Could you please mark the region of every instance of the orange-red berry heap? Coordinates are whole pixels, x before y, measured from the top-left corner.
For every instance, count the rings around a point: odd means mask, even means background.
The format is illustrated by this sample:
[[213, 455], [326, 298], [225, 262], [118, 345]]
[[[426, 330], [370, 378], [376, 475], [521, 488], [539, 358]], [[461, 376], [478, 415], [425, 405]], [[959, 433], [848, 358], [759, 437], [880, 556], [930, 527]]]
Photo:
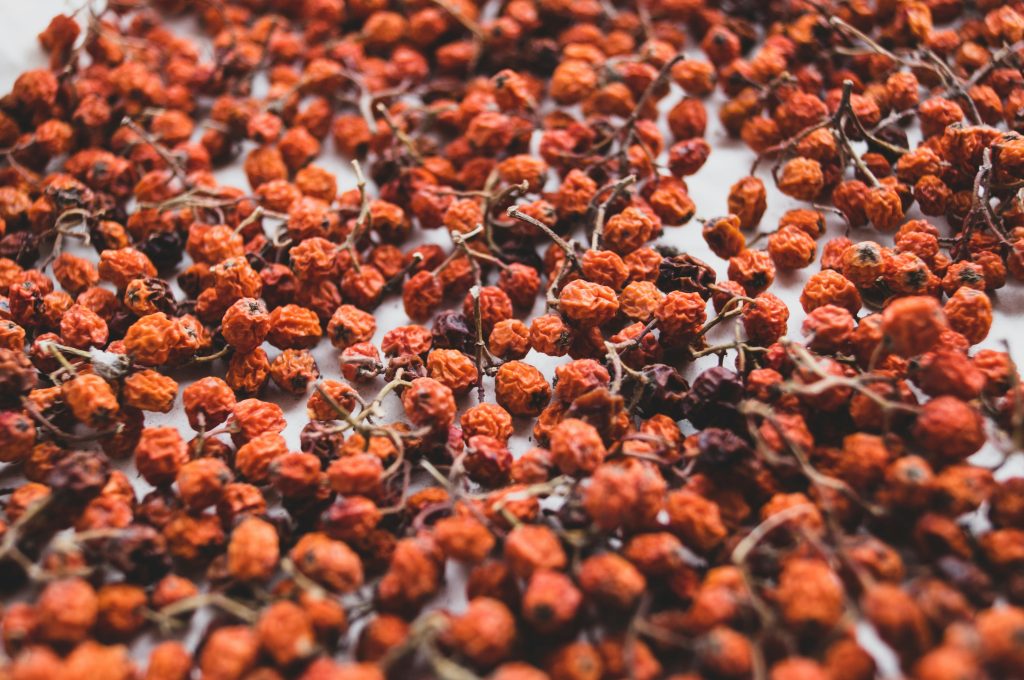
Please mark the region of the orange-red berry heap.
[[[0, 454], [6, 478], [0, 522], [0, 680], [407, 680], [874, 680], [1004, 680], [1024, 678], [1024, 390], [1008, 349], [990, 334], [994, 317], [1019, 330], [1024, 252], [1024, 2], [992, 0], [151, 0], [99, 0], [53, 20], [38, 36], [50, 66], [22, 73], [0, 102]], [[715, 166], [717, 197], [693, 191], [725, 150], [750, 168]], [[229, 167], [241, 167], [247, 186], [229, 186]]]

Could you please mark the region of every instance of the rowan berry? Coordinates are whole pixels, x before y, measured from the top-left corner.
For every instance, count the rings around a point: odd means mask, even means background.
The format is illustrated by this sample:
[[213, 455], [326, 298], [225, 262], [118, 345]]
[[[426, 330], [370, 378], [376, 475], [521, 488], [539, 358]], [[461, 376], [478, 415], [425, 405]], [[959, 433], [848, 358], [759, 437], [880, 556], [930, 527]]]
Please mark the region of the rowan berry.
[[740, 283], [749, 295], [755, 295], [766, 290], [775, 280], [775, 265], [768, 251], [746, 249], [729, 259], [728, 274], [730, 279]]
[[780, 299], [771, 293], [764, 292], [757, 295], [753, 301], [744, 305], [742, 313], [742, 322], [748, 338], [753, 342], [759, 345], [765, 346], [776, 342], [785, 335], [788, 327], [789, 311], [788, 306]]
[[992, 307], [990, 298], [982, 291], [961, 286], [947, 301], [943, 307], [943, 311], [950, 327], [965, 336], [971, 345], [977, 344], [986, 338], [992, 325]]
[[803, 334], [808, 337], [808, 347], [814, 351], [829, 354], [833, 354], [843, 351], [850, 343], [855, 327], [855, 321], [849, 310], [831, 304], [827, 304], [810, 311], [804, 321], [802, 327]]
[[[411, 319], [422, 320], [428, 319], [440, 305], [443, 297], [443, 290], [439, 281], [433, 274], [427, 271], [420, 271], [415, 274], [403, 284], [402, 293], [403, 306], [406, 313]], [[330, 326], [327, 331], [330, 333]]]
[[417, 378], [412, 383], [402, 394], [402, 403], [406, 414], [412, 423], [418, 427], [428, 427], [436, 431], [448, 427], [454, 422], [457, 411], [452, 389], [432, 378]]
[[784, 164], [781, 169], [778, 180], [779, 191], [798, 200], [812, 201], [820, 194], [825, 184], [825, 180], [820, 163], [812, 158], [797, 156]]
[[106, 426], [113, 422], [120, 409], [118, 401], [109, 383], [94, 373], [81, 373], [60, 385], [63, 399], [76, 419], [85, 424], [97, 428]]
[[926, 296], [912, 296], [894, 300], [883, 311], [882, 330], [886, 347], [895, 353], [905, 357], [913, 357], [929, 350], [939, 341], [939, 336], [947, 327], [947, 320], [940, 305], [934, 298]]
[[363, 567], [360, 558], [344, 542], [332, 539], [322, 533], [313, 532], [303, 535], [288, 554], [298, 569], [309, 578], [337, 593], [347, 593], [356, 589], [363, 583]]
[[99, 601], [96, 592], [88, 582], [80, 578], [69, 578], [49, 583], [41, 592], [36, 604], [36, 614], [38, 618], [38, 634], [42, 639], [55, 643], [65, 643], [74, 644], [84, 641], [97, 620], [99, 612]]
[[520, 484], [540, 483], [548, 479], [551, 467], [550, 451], [536, 447], [530, 449], [519, 457], [514, 460], [510, 471], [510, 475], [513, 482]]
[[794, 226], [785, 226], [769, 236], [767, 243], [767, 249], [776, 267], [783, 270], [800, 269], [808, 266], [813, 263], [815, 258], [816, 244], [813, 238], [804, 231]]
[[739, 255], [746, 247], [746, 239], [740, 230], [741, 226], [740, 219], [735, 215], [728, 215], [724, 217], [714, 218], [706, 221], [702, 229], [702, 235], [709, 248], [719, 257], [726, 259]]
[[489, 529], [479, 521], [471, 517], [462, 517], [454, 516], [439, 520], [433, 527], [434, 536], [446, 556], [456, 560], [472, 564], [478, 563], [484, 560], [495, 546], [495, 540]]
[[662, 341], [683, 342], [697, 335], [701, 330], [706, 319], [706, 302], [698, 293], [692, 292], [672, 291], [662, 299], [654, 315], [658, 322], [658, 326], [662, 334]]
[[728, 209], [729, 213], [739, 218], [740, 228], [744, 230], [754, 229], [760, 222], [767, 208], [766, 190], [762, 181], [755, 177], [748, 176], [740, 180], [731, 187], [728, 196]]
[[232, 475], [230, 470], [224, 462], [216, 458], [200, 458], [181, 464], [176, 473], [176, 479], [180, 496], [185, 505], [194, 510], [202, 510], [217, 503], [225, 486], [232, 481]]
[[502, 360], [518, 360], [524, 358], [530, 350], [531, 340], [531, 329], [518, 319], [509, 319], [496, 323], [488, 338], [488, 348], [493, 355]]
[[293, 304], [287, 304], [276, 308], [269, 315], [269, 328], [266, 339], [270, 344], [279, 349], [309, 349], [315, 346], [321, 337], [321, 328], [319, 319], [313, 310]]
[[208, 635], [198, 660], [198, 667], [203, 675], [213, 678], [242, 678], [255, 666], [259, 652], [259, 638], [251, 628], [245, 625], [219, 627]]
[[624, 464], [601, 464], [595, 469], [583, 494], [583, 506], [596, 525], [609, 531], [623, 527], [634, 529], [653, 525], [656, 515], [660, 511], [666, 486], [665, 482], [654, 468], [635, 460], [629, 460]]
[[590, 424], [576, 418], [567, 418], [558, 424], [551, 433], [550, 449], [553, 463], [565, 474], [592, 473], [608, 454], [597, 430]]
[[862, 305], [861, 296], [854, 284], [843, 275], [831, 269], [827, 269], [812, 275], [805, 284], [800, 299], [801, 305], [805, 312], [809, 313], [822, 306], [830, 304], [844, 308], [852, 314], [858, 313]]
[[727, 533], [717, 504], [692, 491], [676, 490], [668, 493], [665, 499], [665, 509], [668, 515], [667, 524], [670, 530], [680, 537], [686, 546], [699, 553], [707, 553], [715, 549], [724, 539]]
[[567, 354], [573, 338], [572, 330], [559, 314], [546, 314], [535, 318], [530, 324], [529, 333], [529, 345], [536, 351], [551, 356], [563, 356]]
[[157, 271], [153, 264], [145, 254], [131, 247], [117, 249], [101, 251], [98, 266], [99, 277], [103, 280], [111, 282], [120, 290], [124, 290], [132, 280], [139, 278], [153, 277], [157, 276]]
[[381, 340], [381, 349], [387, 357], [412, 355], [417, 356], [423, 355], [430, 351], [433, 339], [432, 333], [422, 326], [415, 325], [397, 327], [388, 331]]
[[660, 233], [661, 229], [660, 220], [654, 215], [637, 207], [630, 206], [608, 219], [605, 226], [601, 242], [603, 246], [625, 258], [632, 252], [637, 250]]
[[508, 361], [500, 367], [495, 377], [495, 395], [498, 403], [515, 416], [537, 416], [550, 401], [551, 387], [537, 368], [519, 361]]
[[573, 623], [583, 602], [583, 595], [570, 578], [560, 572], [542, 569], [535, 571], [530, 578], [523, 594], [522, 603], [523, 616], [533, 628], [542, 633], [554, 633]]

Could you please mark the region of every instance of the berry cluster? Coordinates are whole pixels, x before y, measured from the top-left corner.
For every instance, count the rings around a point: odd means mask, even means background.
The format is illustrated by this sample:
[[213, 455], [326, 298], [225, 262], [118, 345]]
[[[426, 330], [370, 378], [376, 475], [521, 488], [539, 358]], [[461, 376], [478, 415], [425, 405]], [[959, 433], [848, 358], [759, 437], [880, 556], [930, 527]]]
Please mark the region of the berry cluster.
[[[1024, 444], [1024, 387], [1008, 351], [981, 346], [991, 331], [996, 291], [1024, 277], [1024, 3], [989, 0], [573, 0], [202, 0], [108, 0], [53, 19], [39, 37], [51, 67], [22, 73], [0, 104], [0, 459], [18, 483], [6, 490], [0, 529], [1, 678], [88, 680], [376, 680], [425, 677], [446, 680], [867, 680], [896, 673], [919, 680], [996, 680], [1024, 674], [1024, 477], [1010, 474]], [[727, 189], [727, 214], [702, 220], [686, 183], [717, 151], [707, 131], [709, 113], [751, 150], [752, 168]], [[768, 181], [798, 204], [766, 230]], [[380, 304], [400, 300], [408, 324], [378, 329]], [[776, 280], [800, 276], [799, 311], [777, 295]], [[225, 186], [215, 172], [239, 161], [249, 187]], [[182, 38], [169, 27], [196, 21], [203, 39]], [[329, 156], [345, 158], [354, 177], [325, 168]], [[300, 425], [280, 404], [306, 402]], [[722, 261], [714, 266], [688, 252], [698, 245]]]

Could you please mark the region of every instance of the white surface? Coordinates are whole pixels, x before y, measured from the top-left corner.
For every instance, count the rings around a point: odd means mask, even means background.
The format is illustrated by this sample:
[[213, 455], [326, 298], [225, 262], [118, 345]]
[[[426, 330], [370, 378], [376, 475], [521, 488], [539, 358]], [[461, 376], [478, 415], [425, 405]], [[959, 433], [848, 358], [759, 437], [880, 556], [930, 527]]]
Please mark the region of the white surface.
[[[60, 0], [34, 0], [30, 3], [2, 0], [6, 12], [0, 27], [0, 90], [7, 92], [20, 71], [46, 66], [46, 57], [38, 46], [36, 36], [56, 13], [68, 10], [69, 6]], [[705, 167], [695, 176], [687, 179], [699, 216], [710, 217], [725, 214], [727, 193], [730, 185], [748, 172], [753, 156], [741, 142], [729, 139], [719, 124], [716, 111], [721, 95], [717, 94], [706, 102], [709, 112], [708, 140], [714, 149]], [[1013, 281], [994, 295], [995, 321], [989, 338], [980, 346], [1001, 349], [1001, 340], [1008, 340], [1017, 361], [1024, 359], [1024, 322], [1020, 313], [1024, 308], [1024, 287]], [[661, 241], [697, 256], [715, 268], [721, 280], [726, 278], [726, 264], [709, 251], [700, 234], [700, 225], [694, 220], [684, 227], [668, 228]], [[798, 339], [803, 316], [798, 300], [803, 282], [819, 268], [815, 266], [793, 273], [781, 273], [771, 291], [787, 302], [791, 311], [790, 336]], [[298, 432], [307, 421], [304, 410], [305, 398], [295, 398], [270, 388], [263, 398], [281, 403], [289, 423], [285, 434], [291, 446], [298, 449]], [[774, 229], [780, 216], [788, 209], [807, 206], [776, 192], [767, 171], [763, 170], [761, 176], [769, 189], [768, 208], [761, 226], [765, 231]], [[396, 296], [384, 301], [376, 313], [378, 322], [377, 343], [387, 329], [409, 323]], [[342, 190], [354, 186], [354, 180], [347, 163], [333, 152], [332, 144], [327, 142], [318, 164], [336, 173]], [[314, 352], [324, 377], [338, 377], [340, 373], [334, 348], [324, 341]], [[179, 426], [187, 438], [192, 433], [181, 413], [147, 414], [147, 424], [166, 424]], [[450, 587], [446, 597], [447, 604], [457, 607], [464, 597], [458, 572], [449, 569]], [[238, 167], [217, 171], [222, 182], [248, 189], [244, 175]], [[531, 445], [527, 438], [531, 424], [524, 421], [518, 423], [522, 430], [512, 443], [513, 453], [520, 454]], [[549, 377], [554, 366], [565, 361], [531, 354], [527, 360], [542, 368]], [[866, 229], [850, 235], [855, 239], [870, 239], [885, 243], [892, 240]], [[440, 230], [416, 236], [450, 246], [447, 236]], [[830, 236], [841, 234], [842, 226], [835, 216], [828, 215]], [[1001, 476], [1024, 469], [1019, 456], [1015, 464], [1004, 469]], [[671, 106], [680, 95], [677, 87], [664, 103], [665, 107]], [[730, 328], [716, 329], [720, 339], [729, 339]], [[463, 400], [468, 404], [475, 403], [475, 394]], [[714, 358], [709, 356], [701, 365], [714, 364]], [[542, 304], [538, 300], [533, 313], [540, 313]], [[687, 372], [689, 378], [698, 371], [692, 366]], [[374, 391], [381, 385], [379, 380], [370, 387]], [[145, 483], [140, 481], [139, 489], [144, 492]], [[213, 371], [223, 371], [222, 364]]]

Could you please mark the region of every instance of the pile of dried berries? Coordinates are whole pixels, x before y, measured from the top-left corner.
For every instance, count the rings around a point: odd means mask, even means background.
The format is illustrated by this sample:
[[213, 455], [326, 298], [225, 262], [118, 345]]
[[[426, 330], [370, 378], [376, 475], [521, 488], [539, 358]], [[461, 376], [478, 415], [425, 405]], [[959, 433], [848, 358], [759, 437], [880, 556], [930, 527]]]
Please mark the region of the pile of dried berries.
[[[519, 680], [685, 679], [858, 680], [899, 675], [925, 680], [1024, 678], [1024, 478], [1008, 472], [1024, 441], [1024, 388], [1008, 352], [978, 347], [991, 330], [995, 292], [1024, 270], [1024, 2], [989, 0], [651, 0], [627, 1], [473, 0], [109, 0], [54, 19], [38, 37], [52, 65], [23, 73], [0, 103], [0, 454], [9, 477], [0, 532], [2, 679], [374, 680], [408, 678]], [[755, 167], [728, 190], [728, 214], [699, 221], [685, 181], [709, 161], [708, 109], [756, 154]], [[769, 196], [758, 169], [799, 206], [759, 232]], [[373, 310], [400, 297], [410, 324], [380, 330]], [[771, 291], [776, 277], [804, 282], [798, 311]], [[226, 187], [213, 172], [241, 160], [249, 188]], [[196, 42], [171, 32], [188, 14], [207, 37]], [[352, 162], [354, 179], [318, 164], [332, 155]], [[287, 422], [280, 404], [306, 403], [304, 423]], [[698, 246], [724, 261], [714, 267], [691, 254]]]

